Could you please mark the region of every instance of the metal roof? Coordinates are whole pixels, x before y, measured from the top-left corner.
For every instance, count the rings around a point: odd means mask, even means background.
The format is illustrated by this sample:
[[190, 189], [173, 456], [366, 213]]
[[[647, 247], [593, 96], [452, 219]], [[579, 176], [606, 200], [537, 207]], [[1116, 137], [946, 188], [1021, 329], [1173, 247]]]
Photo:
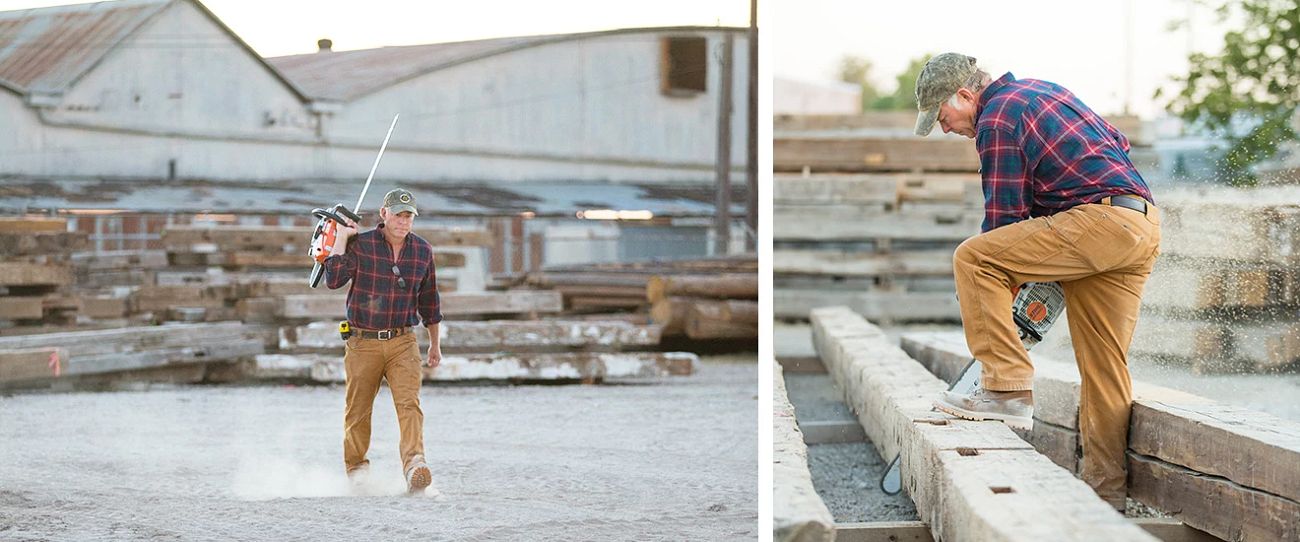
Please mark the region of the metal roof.
[[65, 89], [102, 59], [109, 51], [169, 4], [173, 0], [119, 0], [119, 1], [0, 12], [0, 78], [9, 88], [23, 92], [56, 92]]
[[332, 51], [267, 58], [268, 62], [296, 84], [310, 97], [323, 100], [350, 101], [408, 79], [464, 63], [505, 53], [552, 43], [623, 34], [726, 31], [742, 31], [746, 29], [731, 27], [654, 27], [624, 29], [579, 33], [499, 38], [469, 41], [406, 46], [396, 46], [348, 51]]

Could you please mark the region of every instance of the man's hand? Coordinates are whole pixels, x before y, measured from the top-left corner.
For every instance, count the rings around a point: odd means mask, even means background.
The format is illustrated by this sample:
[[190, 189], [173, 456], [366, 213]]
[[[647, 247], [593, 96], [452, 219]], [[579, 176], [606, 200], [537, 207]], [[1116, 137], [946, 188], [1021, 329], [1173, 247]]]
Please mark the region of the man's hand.
[[345, 218], [343, 223], [337, 223], [336, 232], [336, 239], [341, 239], [346, 240], [357, 233], [357, 229], [355, 224]]
[[442, 357], [440, 349], [440, 345], [435, 344], [430, 346], [425, 364], [427, 367], [434, 368], [440, 365]]

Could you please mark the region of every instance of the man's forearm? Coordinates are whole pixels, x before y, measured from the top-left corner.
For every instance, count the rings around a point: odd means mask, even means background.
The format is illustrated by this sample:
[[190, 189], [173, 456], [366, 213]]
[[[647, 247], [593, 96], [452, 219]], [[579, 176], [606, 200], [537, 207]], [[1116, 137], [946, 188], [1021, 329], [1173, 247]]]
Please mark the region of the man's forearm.
[[433, 324], [429, 324], [425, 326], [429, 336], [430, 345], [431, 349], [436, 349], [440, 347], [439, 323], [435, 323]]

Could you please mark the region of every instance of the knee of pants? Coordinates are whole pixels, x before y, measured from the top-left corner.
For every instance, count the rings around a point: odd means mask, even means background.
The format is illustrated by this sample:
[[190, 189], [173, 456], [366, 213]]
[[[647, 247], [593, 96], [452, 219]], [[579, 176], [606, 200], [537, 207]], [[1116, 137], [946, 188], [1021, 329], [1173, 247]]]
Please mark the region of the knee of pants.
[[350, 405], [345, 408], [345, 420], [350, 424], [368, 420], [371, 416], [373, 409], [373, 405]]
[[954, 253], [953, 259], [955, 268], [959, 268], [965, 266], [975, 266], [979, 264], [980, 260], [980, 253], [976, 247], [975, 238], [968, 238], [959, 245]]
[[420, 411], [420, 403], [418, 397], [414, 396], [395, 400], [395, 408], [398, 410], [404, 410], [408, 411], [412, 410], [418, 412]]

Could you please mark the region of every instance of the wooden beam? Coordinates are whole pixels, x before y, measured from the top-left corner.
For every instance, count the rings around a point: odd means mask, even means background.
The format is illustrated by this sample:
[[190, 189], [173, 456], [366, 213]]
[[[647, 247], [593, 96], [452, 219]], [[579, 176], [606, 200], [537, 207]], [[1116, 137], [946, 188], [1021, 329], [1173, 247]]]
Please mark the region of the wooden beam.
[[1300, 503], [1277, 495], [1241, 486], [1223, 478], [1211, 476], [1154, 458], [1130, 452], [1128, 456], [1129, 494], [1132, 498], [1161, 510], [1173, 512], [1175, 517], [1190, 526], [1225, 540], [1267, 541], [1300, 539]]
[[773, 239], [780, 241], [869, 241], [883, 238], [901, 240], [945, 241], [956, 244], [979, 233], [983, 217], [983, 212], [960, 209], [951, 209], [943, 211], [907, 210], [885, 213], [852, 205], [796, 205], [776, 204], [773, 209]]
[[848, 522], [835, 524], [835, 542], [934, 542], [929, 526], [919, 521], [892, 521], [890, 522]]
[[773, 311], [776, 318], [788, 318], [807, 319], [811, 310], [821, 307], [847, 305], [864, 317], [880, 321], [960, 321], [959, 307], [954, 292], [913, 292], [871, 291], [863, 292], [786, 288], [778, 288], [773, 290]]
[[[574, 348], [614, 350], [631, 346], [652, 346], [660, 343], [660, 328], [656, 325], [636, 325], [621, 321], [548, 320], [534, 321], [498, 320], [494, 321], [449, 321], [439, 326], [441, 346], [445, 349], [459, 349], [463, 351], [506, 351], [517, 352], [541, 349]], [[297, 348], [342, 349], [343, 343], [337, 329], [337, 322], [314, 322], [306, 325], [282, 328], [280, 348], [286, 350]], [[427, 334], [422, 331], [415, 331], [422, 346], [427, 346]]]
[[867, 437], [860, 424], [855, 420], [849, 421], [799, 421], [798, 425], [800, 430], [803, 434], [805, 443], [809, 445], [833, 443], [842, 443], [865, 442]]
[[791, 249], [774, 249], [773, 254], [773, 273], [780, 275], [820, 275], [853, 277], [908, 276], [953, 276], [953, 250], [930, 250], [887, 253], [853, 252], [819, 249], [813, 250]]
[[808, 464], [807, 446], [796, 421], [794, 407], [789, 401], [781, 366], [773, 362], [773, 510], [773, 541], [810, 542], [828, 542], [835, 539], [833, 516], [814, 488]]
[[29, 233], [52, 232], [67, 232], [67, 219], [59, 218], [29, 217], [0, 217], [0, 233]]
[[[440, 295], [443, 315], [472, 315], [526, 313], [558, 313], [563, 309], [561, 293], [553, 291], [540, 291], [519, 290], [515, 291], [468, 293], [457, 292]], [[282, 308], [279, 314], [285, 318], [304, 318], [315, 319], [346, 318], [346, 293], [332, 294], [287, 295], [282, 297]]]
[[1174, 518], [1132, 518], [1131, 521], [1164, 542], [1222, 542], [1221, 539], [1198, 529], [1193, 528]]
[[0, 297], [0, 319], [6, 320], [39, 319], [43, 317], [43, 296], [13, 296], [11, 297]]
[[773, 166], [775, 171], [800, 171], [806, 168], [819, 172], [909, 171], [916, 170], [962, 172], [977, 172], [981, 164], [974, 145], [965, 140], [943, 139], [856, 137], [815, 137], [787, 134], [773, 139]]
[[66, 265], [37, 263], [13, 262], [0, 262], [0, 286], [62, 286], [72, 283], [72, 276], [70, 268]]
[[959, 420], [932, 412], [931, 402], [948, 386], [899, 349], [879, 330], [845, 307], [819, 308], [812, 313], [814, 345], [871, 439], [885, 458], [901, 453], [903, 484], [916, 504], [920, 519], [930, 525], [936, 538], [952, 540], [1156, 540], [1127, 521], [1081, 481], [1034, 450], [1002, 424]]
[[271, 328], [234, 322], [223, 322], [207, 324], [173, 324], [84, 331], [74, 331], [0, 337], [0, 351], [46, 348], [64, 348], [73, 360], [82, 357], [136, 352], [154, 349], [184, 348], [198, 344], [216, 344], [254, 342], [264, 344], [269, 342]]
[[736, 273], [732, 274], [696, 275], [657, 275], [650, 278], [645, 286], [646, 298], [651, 303], [673, 296], [720, 299], [758, 299], [758, 276], [753, 273]]

